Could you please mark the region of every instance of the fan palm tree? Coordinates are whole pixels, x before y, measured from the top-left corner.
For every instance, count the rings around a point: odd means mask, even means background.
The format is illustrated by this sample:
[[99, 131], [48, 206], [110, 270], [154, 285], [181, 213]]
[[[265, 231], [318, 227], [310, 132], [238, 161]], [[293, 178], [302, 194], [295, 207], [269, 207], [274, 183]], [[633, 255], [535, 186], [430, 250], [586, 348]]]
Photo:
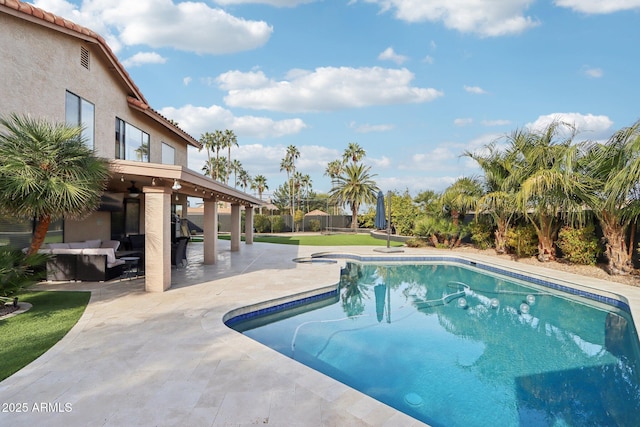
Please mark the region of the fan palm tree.
[[442, 193], [441, 198], [441, 202], [444, 209], [450, 213], [452, 220], [454, 226], [458, 226], [460, 217], [464, 218], [467, 212], [474, 209], [478, 200], [483, 194], [483, 189], [478, 179], [474, 178], [462, 177], [457, 180]]
[[605, 253], [608, 260], [608, 269], [610, 274], [627, 274], [633, 270], [632, 259], [633, 246], [632, 241], [627, 248], [626, 237], [632, 224], [640, 213], [640, 200], [638, 194], [640, 178], [640, 120], [629, 127], [623, 128], [615, 133], [606, 144], [590, 144], [585, 159], [585, 176], [593, 178], [594, 191], [591, 192], [592, 197], [586, 201], [601, 225], [606, 249]]
[[[538, 260], [543, 261], [555, 260], [555, 249], [554, 242], [561, 225], [561, 217], [570, 222], [584, 222], [584, 201], [589, 198], [591, 189], [584, 178], [578, 171], [581, 147], [572, 143], [576, 132], [571, 126], [555, 121], [539, 133], [528, 130], [514, 132], [509, 138], [510, 147], [507, 154], [514, 163], [513, 175], [508, 178], [520, 183], [516, 198], [517, 208], [535, 228], [538, 236]], [[571, 130], [569, 136], [560, 138], [567, 128]]]
[[229, 172], [233, 172], [234, 176], [234, 187], [237, 188], [238, 182], [238, 176], [243, 170], [242, 164], [239, 160], [235, 159], [230, 163], [231, 168]]
[[280, 171], [286, 171], [287, 175], [287, 189], [290, 199], [288, 204], [289, 206], [290, 214], [293, 218], [293, 201], [291, 198], [292, 193], [291, 182], [290, 176], [294, 169], [293, 160], [287, 156], [281, 160]]
[[226, 129], [223, 134], [222, 143], [222, 148], [227, 148], [228, 153], [225, 184], [228, 184], [230, 175], [233, 169], [231, 163], [231, 147], [238, 147], [237, 137], [233, 131], [233, 130]]
[[359, 207], [364, 203], [375, 203], [379, 189], [376, 184], [372, 179], [375, 175], [370, 174], [370, 166], [366, 166], [355, 163], [345, 166], [343, 173], [337, 177], [337, 183], [330, 193], [333, 198], [343, 205], [349, 204], [352, 214], [352, 228], [357, 230], [357, 215]]
[[349, 143], [343, 154], [343, 160], [346, 164], [350, 159], [354, 164], [366, 156], [366, 151], [357, 143], [353, 142]]
[[[341, 175], [344, 169], [344, 163], [340, 160], [335, 160], [328, 163], [324, 173], [325, 176], [329, 176], [331, 180], [331, 188], [333, 189], [335, 186], [337, 177]], [[333, 214], [336, 214], [335, 209]]]
[[516, 195], [519, 183], [509, 179], [513, 166], [506, 154], [496, 147], [496, 143], [492, 142], [485, 147], [487, 154], [466, 151], [463, 155], [471, 158], [477, 162], [484, 172], [485, 194], [477, 200], [476, 210], [477, 214], [485, 213], [490, 215], [496, 227], [494, 233], [495, 251], [499, 254], [505, 253], [507, 249], [507, 234], [512, 222], [517, 214]]
[[[263, 175], [257, 175], [252, 179], [250, 183], [251, 189], [256, 190], [258, 193], [258, 197], [261, 201], [262, 199], [262, 195], [265, 190], [269, 188], [267, 184], [267, 178]], [[260, 206], [260, 215], [262, 212], [262, 206]]]
[[81, 137], [82, 128], [70, 126], [64, 123], [52, 123], [46, 120], [13, 114], [6, 118], [0, 118], [0, 125], [6, 129], [0, 135], [0, 211], [14, 217], [36, 220], [36, 227], [27, 254], [35, 254], [43, 243], [51, 221], [61, 218], [79, 219], [88, 214], [98, 206], [109, 176], [107, 161], [95, 156], [92, 150], [87, 147]]
[[[208, 132], [203, 133], [199, 141], [202, 145], [200, 149], [204, 148], [207, 152], [207, 162], [203, 168], [205, 175], [208, 175], [217, 180], [219, 179], [218, 171], [218, 167], [212, 167], [212, 165], [217, 165], [219, 161], [219, 152], [221, 148], [224, 135], [221, 130], [216, 130], [212, 133]], [[214, 164], [211, 154], [214, 150], [216, 154], [216, 160]]]
[[251, 181], [251, 178], [249, 174], [245, 169], [241, 168], [241, 169], [238, 173], [238, 177], [240, 184], [241, 187], [245, 192]]

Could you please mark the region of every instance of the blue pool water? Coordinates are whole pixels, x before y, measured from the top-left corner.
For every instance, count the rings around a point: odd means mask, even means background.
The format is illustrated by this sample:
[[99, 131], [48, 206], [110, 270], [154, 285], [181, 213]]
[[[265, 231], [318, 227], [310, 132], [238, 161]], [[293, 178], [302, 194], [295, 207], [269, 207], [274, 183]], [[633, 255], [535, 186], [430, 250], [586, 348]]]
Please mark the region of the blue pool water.
[[266, 345], [432, 426], [640, 426], [640, 387], [638, 337], [630, 316], [626, 310], [589, 299], [562, 293], [544, 286], [466, 266], [443, 263], [373, 265], [349, 262], [343, 270], [338, 290], [303, 306], [228, 319], [229, 326]]

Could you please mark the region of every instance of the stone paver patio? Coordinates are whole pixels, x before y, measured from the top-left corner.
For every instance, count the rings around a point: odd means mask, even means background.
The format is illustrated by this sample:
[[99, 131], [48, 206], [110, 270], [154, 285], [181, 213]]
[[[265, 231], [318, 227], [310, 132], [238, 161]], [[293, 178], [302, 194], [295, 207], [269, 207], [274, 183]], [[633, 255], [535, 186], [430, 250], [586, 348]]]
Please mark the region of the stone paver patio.
[[[92, 291], [91, 301], [79, 322], [62, 340], [43, 356], [0, 384], [0, 404], [26, 404], [27, 413], [0, 412], [0, 425], [23, 426], [243, 426], [255, 425], [288, 426], [418, 426], [424, 424], [274, 351], [226, 327], [221, 320], [229, 310], [338, 283], [341, 264], [313, 263], [294, 263], [292, 259], [325, 251], [380, 255], [371, 247], [331, 248], [265, 244], [242, 245], [240, 252], [230, 252], [228, 242], [220, 241], [217, 265], [202, 265], [201, 244], [190, 244], [188, 267], [172, 271], [172, 290], [156, 294], [144, 292], [143, 279], [93, 283], [44, 284], [43, 289], [84, 289]], [[639, 319], [640, 289], [511, 262], [463, 255], [467, 258], [473, 258], [554, 278], [575, 281], [587, 286], [625, 295], [631, 305], [634, 318]], [[435, 250], [405, 249], [405, 254], [436, 254]]]

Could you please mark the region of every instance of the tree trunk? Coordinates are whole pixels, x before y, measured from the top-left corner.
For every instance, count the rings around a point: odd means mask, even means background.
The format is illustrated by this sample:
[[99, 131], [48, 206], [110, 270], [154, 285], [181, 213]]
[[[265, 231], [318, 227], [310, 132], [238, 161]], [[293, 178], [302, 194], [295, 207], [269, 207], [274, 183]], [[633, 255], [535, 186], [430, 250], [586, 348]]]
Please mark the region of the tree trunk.
[[538, 237], [539, 242], [538, 247], [538, 260], [542, 262], [555, 261], [556, 259], [556, 252], [554, 243], [558, 228], [554, 217], [546, 215], [541, 215], [539, 227], [537, 227]]
[[497, 220], [497, 227], [494, 233], [495, 239], [495, 250], [497, 254], [502, 254], [506, 253], [507, 239], [507, 226], [506, 221], [502, 220]]
[[612, 275], [625, 275], [633, 270], [632, 262], [626, 247], [626, 233], [627, 227], [618, 223], [614, 218], [605, 217], [601, 221], [602, 230], [605, 243], [605, 251], [608, 261], [608, 272]]
[[357, 216], [358, 206], [359, 205], [356, 204], [352, 205], [352, 229], [355, 231], [353, 232], [357, 231], [357, 225], [358, 227], [357, 220]]
[[27, 256], [38, 252], [44, 241], [52, 218], [48, 215], [44, 215], [38, 219], [34, 234], [32, 239], [31, 244], [27, 252]]

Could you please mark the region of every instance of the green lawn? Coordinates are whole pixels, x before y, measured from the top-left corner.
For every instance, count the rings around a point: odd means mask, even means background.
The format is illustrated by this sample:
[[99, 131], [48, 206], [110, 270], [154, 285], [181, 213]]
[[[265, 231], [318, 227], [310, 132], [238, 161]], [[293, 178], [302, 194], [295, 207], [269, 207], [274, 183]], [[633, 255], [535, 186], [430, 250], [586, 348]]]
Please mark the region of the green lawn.
[[[254, 236], [254, 242], [259, 242], [296, 245], [313, 246], [386, 246], [386, 240], [378, 239], [374, 238], [368, 234], [340, 234], [318, 235], [294, 235], [290, 236]], [[391, 241], [390, 245], [395, 247], [404, 245], [403, 243]], [[230, 236], [227, 235], [218, 237], [221, 239], [229, 240]]]
[[19, 295], [19, 301], [32, 303], [33, 307], [25, 313], [6, 319], [0, 319], [0, 372], [0, 381], [10, 376], [37, 358], [48, 350], [64, 336], [77, 322], [86, 308], [90, 298], [90, 292], [26, 292]]

